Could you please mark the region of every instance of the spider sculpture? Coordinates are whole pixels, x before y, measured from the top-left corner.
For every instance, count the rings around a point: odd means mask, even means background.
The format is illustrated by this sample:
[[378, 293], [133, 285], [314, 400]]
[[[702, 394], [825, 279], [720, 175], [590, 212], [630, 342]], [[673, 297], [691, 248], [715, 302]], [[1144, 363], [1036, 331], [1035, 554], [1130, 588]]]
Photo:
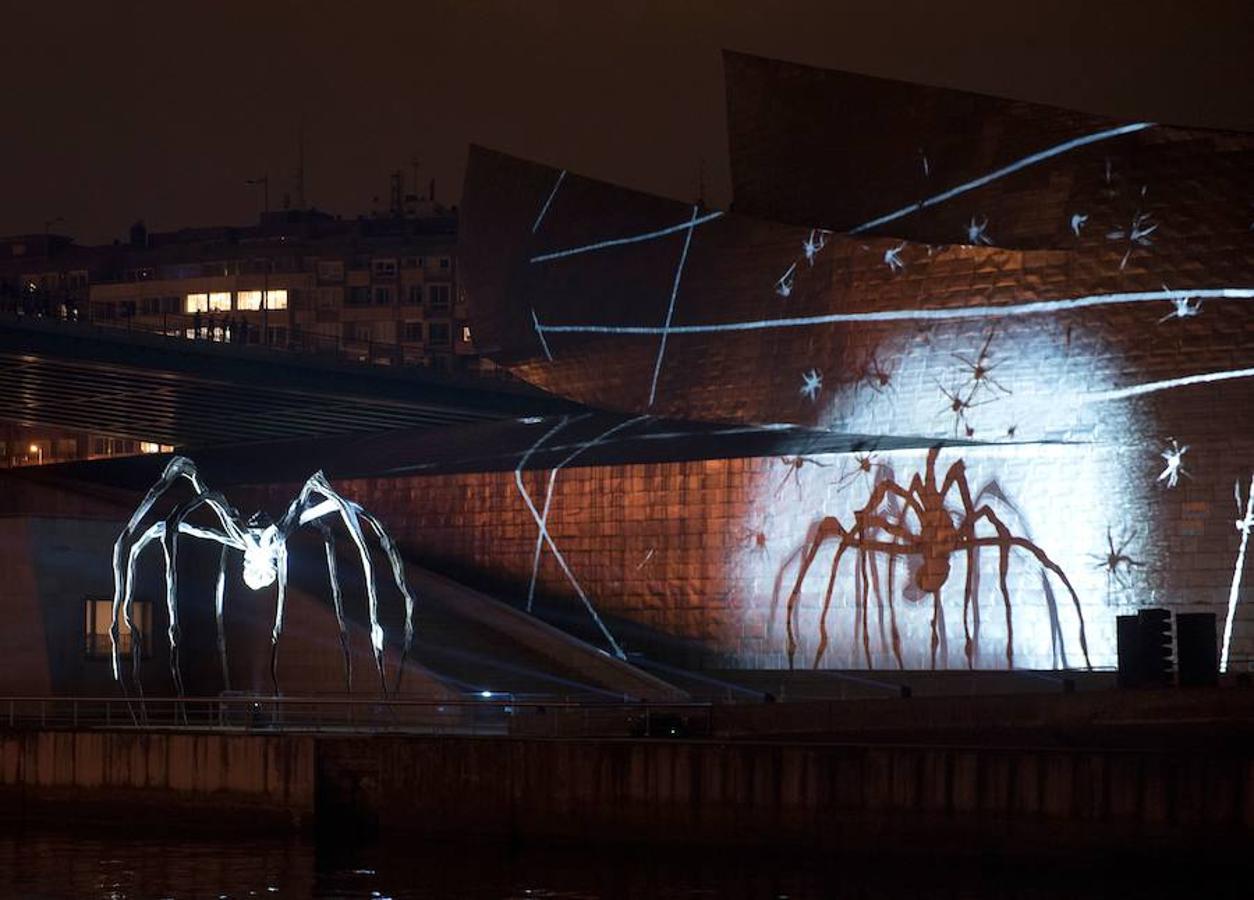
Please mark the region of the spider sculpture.
[[[144, 548], [158, 540], [164, 553], [171, 672], [178, 695], [184, 694], [178, 656], [180, 632], [177, 598], [178, 540], [180, 535], [221, 545], [215, 600], [218, 649], [225, 682], [229, 686], [223, 616], [226, 567], [230, 550], [242, 553], [242, 578], [254, 592], [277, 582], [275, 617], [271, 635], [271, 678], [277, 695], [278, 646], [284, 624], [288, 555], [287, 542], [302, 525], [317, 527], [324, 541], [334, 607], [345, 664], [346, 687], [351, 688], [351, 655], [336, 564], [335, 540], [327, 517], [340, 517], [361, 557], [367, 593], [371, 646], [385, 694], [387, 689], [384, 667], [384, 633], [379, 621], [379, 607], [374, 568], [361, 524], [363, 519], [380, 541], [405, 604], [403, 645], [396, 680], [397, 690], [412, 642], [414, 601], [404, 576], [404, 568], [395, 544], [378, 519], [334, 491], [321, 471], [309, 478], [278, 523], [259, 512], [244, 522], [220, 493], [207, 489], [191, 460], [177, 455], [169, 462], [158, 482], [149, 490], [115, 543], [113, 555], [114, 580], [113, 623], [110, 630], [113, 677], [121, 683], [119, 651], [119, 609], [128, 627], [133, 629], [132, 604], [136, 563]], [[159, 501], [181, 480], [187, 480], [195, 494], [142, 531], [140, 526]], [[210, 510], [220, 527], [207, 527], [187, 521], [194, 513]], [[133, 670], [137, 685], [141, 637], [137, 634], [133, 646]]]
[[[855, 603], [865, 657], [870, 665], [868, 561], [873, 568], [877, 554], [888, 557], [887, 600], [894, 622], [894, 645], [897, 638], [893, 608], [893, 569], [898, 557], [916, 557], [919, 561], [913, 579], [915, 587], [933, 598], [931, 661], [935, 669], [937, 649], [943, 637], [942, 591], [951, 571], [950, 557], [956, 553], [966, 553], [966, 583], [964, 591], [963, 618], [968, 668], [974, 668], [975, 647], [970, 626], [972, 604], [978, 605], [976, 582], [981, 548], [996, 548], [999, 556], [999, 582], [1007, 626], [1006, 659], [1012, 669], [1014, 661], [1011, 601], [1007, 582], [1011, 549], [1024, 549], [1061, 581], [1072, 597], [1079, 624], [1079, 639], [1087, 667], [1091, 668], [1082, 610], [1075, 591], [1064, 572], [1033, 542], [1015, 534], [987, 504], [976, 507], [961, 459], [952, 464], [938, 483], [936, 466], [939, 448], [929, 450], [924, 475], [915, 474], [907, 488], [888, 477], [878, 482], [867, 503], [854, 513], [854, 522], [849, 528], [833, 517], [824, 517], [812, 533], [801, 559], [797, 578], [786, 605], [787, 655], [792, 666], [797, 646], [794, 621], [804, 580], [820, 549], [830, 541], [838, 542], [819, 617], [820, 638], [813, 662], [817, 669], [828, 644], [827, 619], [841, 562], [847, 550], [856, 551]], [[975, 529], [983, 521], [992, 527], [996, 535], [980, 536]], [[957, 492], [958, 508], [954, 510], [950, 492]]]

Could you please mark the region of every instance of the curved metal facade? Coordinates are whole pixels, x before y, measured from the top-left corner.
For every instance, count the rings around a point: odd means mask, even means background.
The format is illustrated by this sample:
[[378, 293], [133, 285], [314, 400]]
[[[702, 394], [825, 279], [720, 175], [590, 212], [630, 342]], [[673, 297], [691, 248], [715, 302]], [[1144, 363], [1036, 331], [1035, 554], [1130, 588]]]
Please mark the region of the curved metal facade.
[[[760, 423], [793, 423], [843, 432], [929, 438], [939, 449], [796, 453], [736, 469], [731, 497], [703, 543], [699, 520], [711, 497], [677, 500], [664, 479], [623, 482], [608, 471], [588, 491], [630, 489], [658, 527], [630, 545], [640, 567], [666, 565], [666, 579], [637, 589], [626, 569], [591, 591], [609, 611], [700, 640], [743, 665], [1047, 667], [1114, 664], [1114, 616], [1149, 605], [1214, 613], [1234, 666], [1246, 665], [1254, 639], [1245, 549], [1254, 521], [1254, 431], [1246, 417], [1254, 397], [1254, 137], [1133, 123], [729, 56], [730, 127], [738, 213], [724, 213], [648, 196], [481, 149], [472, 152], [463, 204], [463, 280], [480, 345], [536, 385], [584, 403], [643, 415]], [[586, 516], [566, 529], [572, 571], [589, 571], [623, 555], [623, 523]]]

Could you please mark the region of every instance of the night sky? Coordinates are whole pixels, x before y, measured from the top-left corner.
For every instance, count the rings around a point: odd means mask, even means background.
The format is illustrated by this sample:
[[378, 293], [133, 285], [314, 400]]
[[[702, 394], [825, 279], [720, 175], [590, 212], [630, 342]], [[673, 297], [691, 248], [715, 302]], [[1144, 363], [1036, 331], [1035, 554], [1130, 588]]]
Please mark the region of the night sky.
[[262, 197], [245, 179], [269, 173], [272, 209], [295, 196], [298, 133], [305, 132], [306, 204], [349, 215], [387, 204], [388, 173], [400, 167], [411, 180], [416, 156], [422, 184], [435, 177], [439, 201], [456, 202], [468, 141], [657, 193], [691, 200], [704, 162], [707, 201], [719, 206], [729, 199], [720, 48], [1072, 107], [1120, 118], [1254, 130], [1254, 4], [1248, 0], [1082, 0], [747, 2], [676, 0], [660, 2], [488, 2], [421, 0], [397, 4], [268, 0], [256, 2], [2, 2], [0, 110], [6, 127], [0, 145], [0, 234], [42, 231], [48, 219], [65, 218], [51, 228], [93, 243], [121, 236], [137, 217], [155, 229], [254, 220]]

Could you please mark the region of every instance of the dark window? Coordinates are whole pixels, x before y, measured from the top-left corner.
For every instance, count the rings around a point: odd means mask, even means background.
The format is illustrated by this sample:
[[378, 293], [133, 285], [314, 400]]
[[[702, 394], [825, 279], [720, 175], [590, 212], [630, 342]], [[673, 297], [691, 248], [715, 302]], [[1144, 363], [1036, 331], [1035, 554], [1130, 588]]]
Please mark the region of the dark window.
[[424, 290], [422, 284], [413, 284], [408, 287], [405, 297], [408, 304], [415, 305], [419, 305], [422, 303]]
[[404, 323], [403, 338], [405, 342], [420, 343], [423, 341], [423, 322], [419, 321], [408, 321]]
[[362, 306], [369, 305], [370, 299], [370, 288], [367, 286], [350, 286], [347, 299], [347, 305], [352, 306]]
[[429, 308], [435, 312], [441, 312], [446, 311], [450, 308], [451, 298], [451, 286], [447, 284], [433, 284], [428, 286], [428, 300]]
[[393, 301], [393, 295], [391, 286], [374, 286], [374, 305], [385, 306], [392, 305]]
[[428, 325], [428, 332], [429, 342], [432, 346], [439, 347], [446, 347], [450, 345], [451, 341], [451, 331], [449, 323], [445, 322], [433, 322]]

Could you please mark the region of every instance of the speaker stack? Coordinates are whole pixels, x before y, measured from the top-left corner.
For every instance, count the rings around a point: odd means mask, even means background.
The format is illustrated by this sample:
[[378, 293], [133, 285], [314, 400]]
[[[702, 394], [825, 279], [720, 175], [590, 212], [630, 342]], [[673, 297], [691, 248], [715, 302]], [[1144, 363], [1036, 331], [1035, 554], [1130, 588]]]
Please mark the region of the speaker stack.
[[[1172, 681], [1172, 616], [1169, 610], [1153, 608], [1141, 610], [1134, 616], [1117, 616], [1118, 683], [1120, 687], [1132, 688], [1168, 686]], [[1178, 685], [1186, 687], [1211, 686], [1218, 683], [1218, 652], [1216, 632], [1216, 616], [1212, 613], [1180, 613], [1175, 616], [1175, 658]]]

